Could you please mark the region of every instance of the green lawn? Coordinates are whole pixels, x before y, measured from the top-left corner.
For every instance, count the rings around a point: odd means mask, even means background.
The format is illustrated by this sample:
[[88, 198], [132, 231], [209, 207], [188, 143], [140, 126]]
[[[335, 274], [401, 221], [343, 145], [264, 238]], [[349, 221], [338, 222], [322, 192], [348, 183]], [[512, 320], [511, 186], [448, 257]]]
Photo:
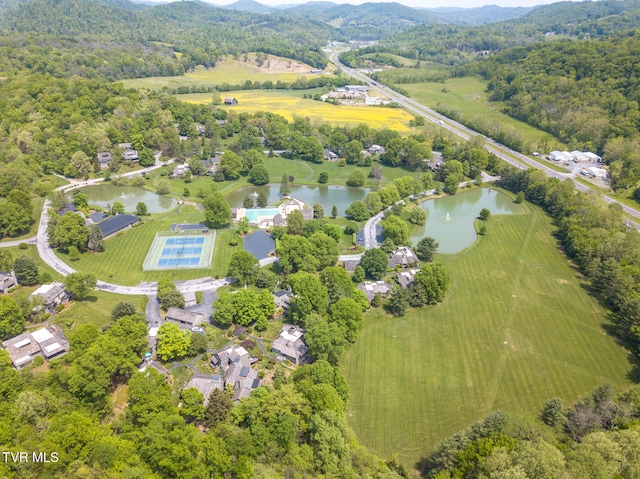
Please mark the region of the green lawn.
[[79, 260], [74, 262], [70, 260], [66, 254], [57, 252], [61, 258], [79, 272], [92, 273], [98, 278], [105, 281], [126, 285], [135, 285], [142, 281], [158, 281], [162, 279], [183, 280], [218, 275], [223, 278], [226, 274], [231, 254], [235, 249], [242, 248], [242, 241], [235, 247], [229, 246], [229, 241], [236, 233], [231, 229], [218, 231], [215, 242], [211, 269], [192, 269], [142, 272], [142, 264], [157, 231], [169, 231], [171, 225], [175, 223], [196, 223], [204, 220], [204, 215], [193, 208], [183, 206], [180, 213], [174, 212], [144, 220], [142, 225], [127, 230], [121, 235], [110, 238], [105, 241], [105, 251], [101, 253], [94, 253], [88, 252], [82, 253]]
[[58, 273], [43, 262], [40, 258], [37, 251], [36, 245], [30, 243], [26, 249], [20, 249], [20, 247], [15, 247], [3, 248], [4, 251], [8, 251], [11, 255], [13, 260], [19, 257], [24, 255], [32, 258], [36, 261], [40, 273], [44, 272], [48, 272], [53, 280], [63, 281], [63, 277]]
[[466, 251], [456, 255], [439, 255], [451, 275], [453, 285], [445, 301], [439, 305], [411, 311], [403, 318], [391, 318], [377, 309], [367, 314], [364, 328], [355, 344], [341, 360], [350, 385], [349, 421], [360, 441], [382, 457], [397, 453], [400, 460], [411, 467], [440, 441], [497, 409], [515, 413], [535, 415], [546, 400], [557, 396], [569, 402], [588, 393], [597, 384], [610, 383], [619, 389], [629, 386], [638, 374], [629, 360], [631, 354], [620, 346], [607, 332], [606, 311], [585, 291], [585, 284], [557, 248], [551, 221], [538, 210], [528, 207], [528, 214], [492, 216], [488, 222], [488, 233]]
[[549, 145], [549, 151], [553, 149], [567, 149], [565, 145], [548, 133], [538, 129], [498, 111], [495, 105], [488, 101], [486, 91], [486, 82], [477, 77], [450, 78], [443, 83], [431, 83], [403, 84], [402, 87], [408, 91], [412, 99], [434, 109], [439, 103], [451, 109], [460, 111], [463, 117], [468, 118], [481, 117], [486, 121], [494, 122], [499, 125], [512, 127], [522, 135], [526, 142], [535, 146], [547, 141]]
[[73, 330], [80, 325], [90, 323], [96, 325], [99, 329], [109, 324], [111, 320], [111, 311], [115, 304], [125, 301], [133, 303], [140, 314], [144, 315], [148, 297], [144, 296], [120, 295], [99, 291], [92, 291], [90, 295], [83, 301], [74, 301], [64, 311], [57, 315], [54, 322], [62, 327], [66, 330]]

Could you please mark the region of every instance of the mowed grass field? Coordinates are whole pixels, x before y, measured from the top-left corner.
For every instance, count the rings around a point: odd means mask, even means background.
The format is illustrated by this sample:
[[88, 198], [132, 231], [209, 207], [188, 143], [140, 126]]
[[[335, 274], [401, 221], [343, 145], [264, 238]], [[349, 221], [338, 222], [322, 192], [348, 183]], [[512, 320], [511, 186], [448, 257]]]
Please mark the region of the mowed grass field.
[[229, 261], [233, 252], [243, 247], [243, 243], [240, 238], [237, 246], [229, 246], [229, 240], [233, 237], [238, 237], [234, 229], [218, 230], [215, 242], [211, 269], [189, 269], [142, 272], [142, 265], [157, 231], [169, 231], [171, 225], [175, 223], [197, 223], [204, 220], [204, 214], [190, 207], [182, 207], [182, 213], [170, 213], [163, 216], [145, 220], [143, 225], [125, 230], [124, 234], [110, 238], [105, 241], [105, 251], [101, 253], [86, 252], [81, 254], [78, 261], [71, 261], [66, 254], [57, 252], [58, 256], [77, 271], [85, 273], [93, 273], [98, 279], [123, 285], [135, 285], [144, 281], [158, 281], [164, 279], [179, 280], [192, 279], [210, 276], [224, 277], [227, 273]]
[[[387, 128], [403, 132], [408, 132], [412, 131], [408, 124], [414, 117], [402, 109], [394, 108], [336, 105], [324, 102], [301, 98], [298, 92], [291, 92], [287, 90], [245, 90], [239, 91], [224, 92], [224, 96], [233, 97], [238, 100], [238, 105], [224, 105], [225, 109], [251, 113], [266, 111], [281, 115], [291, 121], [294, 116], [309, 117], [312, 121], [325, 122], [340, 125], [357, 125], [361, 123], [366, 123], [374, 129]], [[186, 94], [176, 95], [180, 100], [191, 103], [211, 103], [211, 94], [207, 93], [201, 94]]]
[[309, 73], [314, 67], [289, 59], [268, 55], [262, 66], [258, 66], [255, 60], [255, 54], [250, 54], [245, 62], [243, 56], [236, 60], [230, 55], [226, 55], [218, 62], [214, 68], [196, 67], [193, 71], [180, 76], [172, 77], [153, 77], [123, 80], [122, 83], [128, 88], [159, 90], [165, 87], [172, 89], [184, 86], [213, 86], [225, 83], [234, 84], [243, 83], [247, 80], [263, 82], [269, 80], [274, 81], [292, 82], [301, 77], [313, 78], [319, 75]]
[[546, 400], [556, 397], [572, 401], [590, 392], [594, 386], [608, 382], [618, 389], [628, 387], [637, 376], [636, 367], [630, 363], [631, 354], [606, 333], [606, 313], [586, 291], [584, 284], [557, 248], [550, 220], [538, 210], [528, 206], [529, 213], [520, 215], [492, 216], [488, 222], [488, 234], [466, 251], [456, 255], [440, 255], [437, 260], [445, 264], [454, 283], [444, 302], [438, 305], [409, 311], [405, 317], [393, 318], [378, 310], [367, 313], [364, 328], [355, 344], [343, 357], [341, 362], [350, 386], [349, 421], [360, 441], [384, 459], [397, 453], [400, 461], [410, 467], [440, 441], [495, 410], [536, 415]]
[[[546, 139], [550, 145], [554, 145], [561, 149], [565, 148], [564, 144], [550, 134], [515, 119], [499, 111], [488, 101], [486, 91], [486, 82], [477, 77], [450, 78], [443, 83], [429, 83], [403, 84], [402, 87], [408, 91], [412, 99], [426, 106], [434, 108], [439, 104], [444, 105], [451, 109], [460, 111], [463, 117], [468, 118], [481, 117], [484, 121], [512, 127], [520, 133], [526, 141], [536, 144], [541, 143]], [[444, 88], [448, 92], [442, 92]]]

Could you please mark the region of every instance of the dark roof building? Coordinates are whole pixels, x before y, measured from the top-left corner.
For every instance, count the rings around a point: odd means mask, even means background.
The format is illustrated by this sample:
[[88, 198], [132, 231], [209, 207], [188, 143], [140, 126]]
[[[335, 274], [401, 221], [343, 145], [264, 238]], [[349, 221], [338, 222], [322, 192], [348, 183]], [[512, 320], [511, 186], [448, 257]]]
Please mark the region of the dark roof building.
[[204, 397], [204, 401], [203, 405], [206, 407], [208, 404], [211, 393], [216, 389], [220, 390], [224, 390], [224, 382], [220, 376], [221, 375], [215, 375], [212, 377], [192, 377], [190, 381], [185, 385], [184, 389], [190, 388], [192, 387], [197, 389]]
[[104, 238], [115, 234], [141, 221], [137, 216], [126, 214], [118, 214], [97, 224], [102, 232]]
[[290, 360], [295, 364], [299, 364], [308, 350], [307, 346], [303, 339], [303, 337], [306, 332], [307, 331], [297, 326], [284, 324], [277, 338], [272, 342], [272, 351], [277, 354], [285, 357]]
[[291, 297], [291, 290], [281, 290], [273, 294], [276, 307], [276, 310], [283, 309], [285, 312], [289, 309]]
[[112, 157], [110, 152], [99, 152], [97, 155], [97, 160], [101, 169], [105, 169], [108, 168]]
[[411, 285], [414, 281], [415, 274], [420, 270], [414, 269], [398, 272], [396, 276], [399, 284], [404, 288], [406, 288]]
[[351, 273], [355, 272], [356, 267], [361, 264], [361, 259], [355, 259], [353, 260], [347, 260], [343, 262], [343, 266], [344, 266], [347, 272]]
[[410, 248], [406, 246], [402, 246], [397, 248], [395, 252], [391, 253], [389, 257], [389, 262], [388, 264], [389, 268], [393, 268], [397, 265], [404, 267], [411, 266], [420, 263], [415, 253]]
[[238, 103], [237, 99], [233, 97], [225, 97], [224, 100], [224, 104], [227, 105], [237, 105]]
[[202, 323], [203, 317], [202, 313], [194, 311], [184, 310], [184, 309], [172, 307], [168, 309], [166, 316], [166, 320], [175, 322], [184, 327], [190, 327], [197, 326]]
[[384, 297], [390, 294], [392, 290], [391, 285], [383, 281], [378, 281], [374, 282], [365, 282], [362, 284], [357, 285], [357, 288], [364, 292], [367, 299], [370, 303], [378, 292]]
[[123, 152], [123, 159], [127, 161], [137, 161], [139, 158], [138, 151], [134, 149], [128, 149]]

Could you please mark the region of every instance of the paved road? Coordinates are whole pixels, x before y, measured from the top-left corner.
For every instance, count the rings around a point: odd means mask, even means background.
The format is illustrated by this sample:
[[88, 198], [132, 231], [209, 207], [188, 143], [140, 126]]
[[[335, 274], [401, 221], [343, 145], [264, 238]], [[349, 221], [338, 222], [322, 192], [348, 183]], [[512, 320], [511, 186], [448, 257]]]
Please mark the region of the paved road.
[[36, 243], [36, 236], [35, 236], [28, 238], [19, 240], [3, 242], [0, 242], [0, 248], [10, 247], [14, 247], [18, 246], [23, 243], [34, 244]]
[[156, 294], [149, 294], [145, 314], [145, 316], [149, 324], [149, 327], [158, 327], [162, 324], [162, 319], [160, 313], [160, 305], [158, 300]]
[[[467, 140], [479, 135], [479, 133], [438, 113], [415, 101], [389, 88], [374, 81], [369, 77], [360, 72], [350, 68], [340, 62], [338, 56], [341, 51], [332, 51], [329, 55], [330, 61], [337, 65], [348, 75], [382, 92], [392, 100], [403, 106], [408, 110], [433, 122]], [[556, 171], [530, 158], [492, 140], [487, 137], [485, 145], [486, 149], [511, 165], [521, 169], [535, 168], [543, 171], [547, 176], [563, 180], [571, 178], [570, 174]], [[583, 192], [595, 192], [603, 197], [606, 202], [620, 204], [624, 212], [633, 217], [635, 221], [631, 222], [635, 228], [640, 230], [640, 223], [635, 220], [640, 220], [640, 211], [623, 204], [611, 197], [604, 195], [590, 187], [581, 183], [575, 182], [576, 189]]]

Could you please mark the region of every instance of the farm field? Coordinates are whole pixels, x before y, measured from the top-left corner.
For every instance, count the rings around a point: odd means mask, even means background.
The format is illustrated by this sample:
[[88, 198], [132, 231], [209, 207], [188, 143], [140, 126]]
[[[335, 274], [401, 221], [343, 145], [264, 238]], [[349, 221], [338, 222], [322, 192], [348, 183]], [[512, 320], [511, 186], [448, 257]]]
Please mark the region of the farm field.
[[[495, 109], [488, 101], [486, 91], [486, 83], [477, 77], [450, 78], [443, 83], [431, 83], [403, 84], [402, 87], [408, 91], [412, 99], [433, 109], [439, 104], [445, 105], [451, 109], [460, 111], [464, 118], [482, 117], [486, 121], [495, 122], [503, 127], [508, 126], [512, 127], [520, 133], [528, 143], [540, 144], [547, 140], [551, 150], [556, 148], [561, 149], [567, 149], [565, 145], [548, 133], [517, 120]], [[449, 90], [445, 93], [441, 90]]]
[[605, 310], [585, 291], [585, 285], [557, 248], [550, 219], [538, 209], [527, 205], [528, 213], [520, 215], [492, 216], [488, 222], [488, 234], [462, 253], [455, 255], [439, 255], [437, 260], [445, 264], [452, 278], [452, 287], [445, 301], [439, 305], [410, 311], [402, 318], [393, 318], [376, 309], [366, 315], [365, 326], [354, 345], [340, 360], [351, 390], [348, 414], [350, 424], [361, 442], [383, 458], [397, 454], [402, 463], [410, 468], [443, 439], [498, 409], [517, 414], [536, 415], [546, 400], [557, 397], [570, 402], [588, 393], [597, 385], [609, 383], [619, 390], [638, 380], [638, 368], [630, 363], [631, 353], [622, 348], [606, 330]]
[[[336, 105], [324, 102], [300, 98], [300, 93], [286, 90], [244, 90], [238, 91], [225, 92], [224, 96], [235, 97], [238, 101], [237, 105], [225, 105], [224, 108], [230, 111], [253, 113], [261, 111], [267, 111], [281, 115], [290, 121], [295, 116], [309, 117], [312, 121], [317, 120], [339, 125], [357, 125], [361, 123], [368, 123], [373, 129], [387, 128], [403, 132], [409, 132], [413, 130], [407, 124], [414, 117], [402, 109], [394, 108]], [[211, 93], [175, 95], [180, 100], [191, 103], [209, 103], [211, 99]]]
[[130, 88], [159, 90], [165, 87], [170, 89], [188, 86], [206, 87], [218, 85], [225, 83], [234, 84], [243, 83], [247, 80], [255, 81], [292, 82], [301, 77], [313, 78], [319, 75], [309, 73], [314, 67], [289, 59], [268, 55], [262, 66], [257, 66], [255, 54], [249, 54], [245, 62], [243, 56], [236, 60], [230, 55], [226, 55], [214, 68], [196, 67], [193, 71], [180, 76], [172, 77], [153, 77], [121, 80], [125, 87]]

